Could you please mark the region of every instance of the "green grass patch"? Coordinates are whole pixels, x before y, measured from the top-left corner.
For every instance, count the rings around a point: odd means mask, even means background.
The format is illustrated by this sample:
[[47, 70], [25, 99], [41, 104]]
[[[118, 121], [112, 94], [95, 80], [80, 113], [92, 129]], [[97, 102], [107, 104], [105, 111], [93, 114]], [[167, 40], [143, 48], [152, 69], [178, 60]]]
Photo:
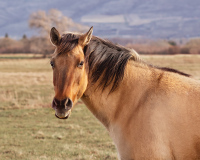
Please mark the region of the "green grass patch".
[[31, 109], [19, 109], [5, 110], [0, 112], [0, 120], [1, 124], [0, 131], [0, 151], [1, 149], [0, 155], [1, 159], [13, 159], [17, 160], [28, 159], [67, 159], [71, 160], [80, 159], [84, 160], [93, 159], [113, 159], [117, 159], [116, 155], [116, 151], [114, 146], [106, 130], [94, 117], [87, 109], [84, 105], [80, 104], [74, 107], [75, 108], [70, 118], [66, 120], [60, 120], [55, 117], [53, 109], [49, 108]]

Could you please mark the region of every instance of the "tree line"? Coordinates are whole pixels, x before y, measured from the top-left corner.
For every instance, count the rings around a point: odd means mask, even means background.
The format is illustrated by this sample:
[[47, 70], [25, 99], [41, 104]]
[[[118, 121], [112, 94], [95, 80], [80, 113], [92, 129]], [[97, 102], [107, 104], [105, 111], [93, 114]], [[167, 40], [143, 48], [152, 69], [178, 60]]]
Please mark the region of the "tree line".
[[49, 36], [50, 30], [52, 27], [56, 27], [60, 32], [69, 31], [84, 32], [88, 30], [90, 28], [87, 26], [76, 23], [70, 18], [66, 16], [63, 15], [60, 11], [55, 9], [52, 9], [47, 12], [40, 10], [31, 14], [28, 22], [31, 29], [37, 30], [38, 34], [38, 35], [28, 38], [25, 34], [21, 39], [17, 40], [13, 39], [9, 37], [8, 33], [5, 33], [5, 37], [0, 39], [0, 53], [37, 53], [46, 55], [47, 54], [52, 53], [54, 49], [52, 45], [50, 43]]
[[[35, 53], [42, 54], [45, 56], [49, 54], [49, 53], [53, 53], [54, 48], [51, 44], [49, 38], [50, 29], [55, 26], [60, 32], [69, 31], [82, 32], [86, 32], [89, 28], [89, 27], [75, 22], [69, 17], [63, 15], [60, 11], [55, 9], [52, 9], [47, 12], [41, 10], [36, 12], [34, 12], [30, 15], [28, 23], [30, 28], [37, 31], [38, 35], [28, 38], [24, 34], [21, 39], [17, 40], [10, 38], [8, 33], [5, 33], [5, 37], [0, 39], [0, 53]], [[134, 49], [141, 54], [175, 54], [179, 53], [184, 54], [200, 54], [200, 38], [192, 39], [181, 45], [172, 40], [166, 40], [148, 41], [144, 43], [139, 43], [136, 41], [119, 38], [115, 38], [111, 40], [111, 41], [125, 45], [127, 47]]]

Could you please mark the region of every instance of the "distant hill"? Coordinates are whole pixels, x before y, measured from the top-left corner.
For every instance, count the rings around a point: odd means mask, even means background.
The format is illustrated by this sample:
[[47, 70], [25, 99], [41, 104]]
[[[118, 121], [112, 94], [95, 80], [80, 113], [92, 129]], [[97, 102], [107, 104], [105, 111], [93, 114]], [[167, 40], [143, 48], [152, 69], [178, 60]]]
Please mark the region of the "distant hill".
[[65, 15], [71, 18], [76, 22], [90, 26], [94, 26], [94, 34], [103, 37], [131, 37], [162, 38], [187, 38], [200, 36], [200, 0], [117, 0], [113, 1], [105, 0], [45, 0], [19, 0], [15, 1], [11, 0], [0, 0], [0, 35], [2, 38], [7, 32], [9, 36], [16, 38], [21, 38], [25, 34], [30, 37], [36, 33], [36, 32], [28, 27], [28, 18], [31, 13], [38, 10], [43, 10], [47, 11], [52, 8], [58, 9]]

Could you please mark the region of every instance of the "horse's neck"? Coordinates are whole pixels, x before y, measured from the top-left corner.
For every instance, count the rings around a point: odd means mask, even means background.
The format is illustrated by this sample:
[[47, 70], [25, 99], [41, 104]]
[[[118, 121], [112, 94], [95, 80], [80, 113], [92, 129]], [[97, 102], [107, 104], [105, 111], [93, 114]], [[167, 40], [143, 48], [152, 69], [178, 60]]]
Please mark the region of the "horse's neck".
[[111, 88], [109, 87], [105, 88], [102, 92], [102, 88], [97, 89], [98, 83], [94, 85], [89, 86], [84, 95], [82, 98], [83, 101], [92, 113], [103, 123], [105, 127], [109, 130], [111, 124], [115, 124], [122, 119], [126, 118], [126, 115], [130, 112], [134, 112], [136, 105], [134, 104], [138, 103], [138, 100], [142, 94], [144, 90], [148, 87], [147, 82], [148, 81], [150, 81], [148, 74], [150, 74], [151, 71], [144, 67], [139, 67], [136, 65], [130, 64], [135, 62], [129, 62], [126, 68], [124, 77], [121, 83], [115, 91], [109, 94]]

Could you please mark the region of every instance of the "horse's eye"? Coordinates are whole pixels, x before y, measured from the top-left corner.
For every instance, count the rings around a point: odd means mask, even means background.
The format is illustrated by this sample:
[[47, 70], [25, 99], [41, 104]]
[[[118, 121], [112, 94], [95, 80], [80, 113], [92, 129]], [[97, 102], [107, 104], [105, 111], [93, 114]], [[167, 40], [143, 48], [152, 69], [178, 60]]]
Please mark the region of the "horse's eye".
[[84, 63], [84, 61], [81, 61], [78, 65], [79, 68], [82, 68]]
[[53, 61], [51, 61], [50, 64], [53, 69], [55, 66]]

